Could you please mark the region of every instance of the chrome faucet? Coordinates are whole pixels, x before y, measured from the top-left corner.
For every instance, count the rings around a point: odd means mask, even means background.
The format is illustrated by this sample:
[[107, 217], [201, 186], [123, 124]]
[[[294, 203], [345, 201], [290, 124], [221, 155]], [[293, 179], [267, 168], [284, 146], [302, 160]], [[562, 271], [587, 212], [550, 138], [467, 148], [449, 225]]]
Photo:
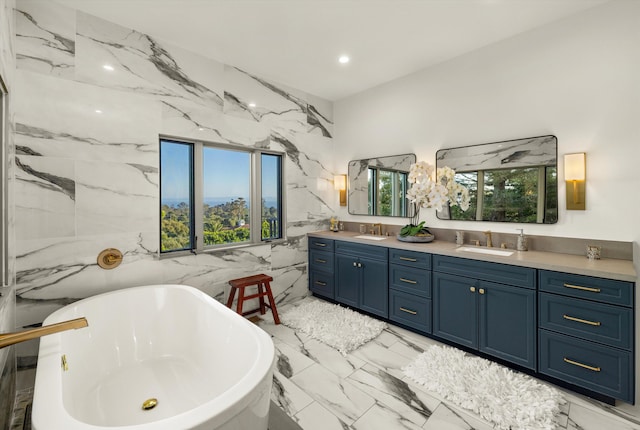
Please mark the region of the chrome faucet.
[[[381, 237], [382, 233], [382, 224], [380, 223], [375, 223], [377, 224], [372, 224], [373, 229], [372, 229], [374, 236], [375, 234], [380, 235]], [[377, 229], [377, 233], [376, 233], [376, 229]]]
[[56, 333], [72, 329], [87, 327], [89, 325], [85, 317], [66, 321], [19, 332], [0, 334], [0, 348], [2, 348], [18, 343], [26, 341], [47, 335]]
[[491, 231], [489, 230], [486, 231], [482, 233], [486, 234], [485, 235], [487, 239], [486, 245], [487, 247], [491, 247], [493, 246], [492, 241]]

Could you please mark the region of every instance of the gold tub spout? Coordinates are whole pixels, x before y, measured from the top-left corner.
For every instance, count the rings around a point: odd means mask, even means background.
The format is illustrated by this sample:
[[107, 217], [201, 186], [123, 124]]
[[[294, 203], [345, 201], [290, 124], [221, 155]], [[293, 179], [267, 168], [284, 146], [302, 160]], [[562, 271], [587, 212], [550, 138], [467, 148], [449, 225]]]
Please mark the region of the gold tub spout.
[[26, 341], [47, 335], [69, 330], [82, 328], [89, 326], [86, 318], [82, 317], [80, 318], [40, 327], [19, 332], [0, 334], [0, 348], [2, 348], [18, 343]]

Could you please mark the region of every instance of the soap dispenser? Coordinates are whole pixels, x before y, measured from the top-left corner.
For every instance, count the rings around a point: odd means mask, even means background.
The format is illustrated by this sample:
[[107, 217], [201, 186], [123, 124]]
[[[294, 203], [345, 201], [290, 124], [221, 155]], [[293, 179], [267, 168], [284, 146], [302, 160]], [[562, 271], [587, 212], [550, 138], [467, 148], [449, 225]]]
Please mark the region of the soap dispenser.
[[517, 251], [526, 251], [528, 250], [527, 245], [527, 238], [524, 234], [522, 229], [515, 229], [520, 231], [520, 234], [517, 238], [517, 242], [516, 247]]

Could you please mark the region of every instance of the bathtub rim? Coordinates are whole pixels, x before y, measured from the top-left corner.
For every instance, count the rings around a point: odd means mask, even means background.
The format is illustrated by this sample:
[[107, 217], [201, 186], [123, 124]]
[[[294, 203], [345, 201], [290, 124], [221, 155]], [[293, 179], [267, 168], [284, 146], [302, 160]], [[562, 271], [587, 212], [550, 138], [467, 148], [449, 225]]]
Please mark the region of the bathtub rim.
[[[118, 289], [79, 300], [55, 311], [45, 318], [43, 325], [54, 323], [66, 319], [65, 314], [75, 307], [110, 296], [154, 289], [176, 289], [183, 290], [195, 296], [197, 300], [202, 300], [237, 323], [246, 325], [258, 345], [258, 352], [269, 360], [255, 360], [248, 372], [241, 376], [234, 385], [225, 391], [223, 396], [218, 396], [191, 409], [170, 417], [141, 424], [118, 426], [104, 426], [91, 424], [77, 419], [68, 412], [63, 403], [62, 390], [62, 373], [60, 369], [60, 357], [63, 353], [61, 338], [65, 333], [58, 333], [41, 338], [38, 354], [32, 416], [32, 423], [34, 430], [45, 430], [51, 428], [63, 428], [67, 430], [105, 429], [122, 430], [174, 430], [178, 428], [196, 428], [204, 423], [211, 421], [211, 425], [219, 426], [227, 422], [249, 405], [253, 399], [254, 391], [267, 377], [271, 378], [275, 364], [275, 349], [272, 339], [265, 331], [197, 288], [185, 285], [173, 284], [155, 284]], [[42, 418], [41, 428], [36, 421]], [[41, 365], [43, 371], [37, 372]]]

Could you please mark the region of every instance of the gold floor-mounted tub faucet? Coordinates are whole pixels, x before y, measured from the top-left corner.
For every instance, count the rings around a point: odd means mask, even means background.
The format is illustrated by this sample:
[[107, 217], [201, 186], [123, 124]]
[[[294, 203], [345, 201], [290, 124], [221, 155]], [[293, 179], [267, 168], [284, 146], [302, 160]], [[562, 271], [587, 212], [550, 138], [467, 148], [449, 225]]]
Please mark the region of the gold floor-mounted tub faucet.
[[86, 318], [82, 317], [80, 318], [53, 324], [19, 332], [0, 334], [0, 348], [2, 348], [18, 343], [26, 341], [47, 335], [69, 330], [82, 328], [89, 326]]

